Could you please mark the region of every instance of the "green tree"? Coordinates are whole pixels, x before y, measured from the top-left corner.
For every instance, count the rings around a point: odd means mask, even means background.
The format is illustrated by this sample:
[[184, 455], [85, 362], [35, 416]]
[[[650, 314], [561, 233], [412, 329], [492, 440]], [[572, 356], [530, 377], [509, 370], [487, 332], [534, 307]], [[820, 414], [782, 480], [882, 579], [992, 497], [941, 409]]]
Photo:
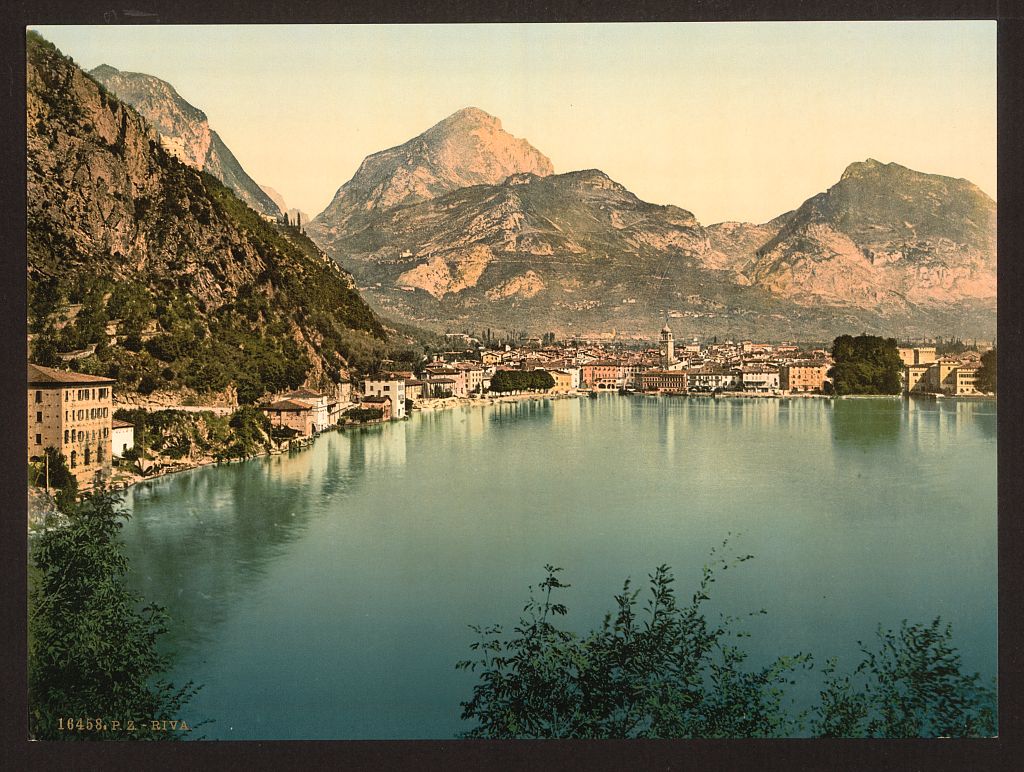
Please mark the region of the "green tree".
[[899, 394], [901, 389], [901, 375], [903, 368], [895, 339], [866, 335], [854, 337], [843, 335], [834, 340], [832, 351], [834, 363], [828, 374], [832, 378], [834, 393], [838, 395], [855, 394]]
[[470, 699], [462, 703], [462, 718], [474, 724], [463, 736], [475, 738], [699, 738], [778, 737], [808, 734], [836, 737], [896, 737], [993, 736], [996, 732], [995, 693], [981, 684], [979, 676], [962, 673], [959, 653], [951, 644], [951, 630], [937, 619], [929, 625], [902, 625], [898, 632], [880, 630], [877, 650], [861, 646], [865, 658], [850, 675], [838, 676], [834, 659], [827, 661], [819, 703], [799, 711], [789, 691], [798, 671], [808, 673], [814, 665], [810, 653], [780, 656], [763, 668], [746, 668], [746, 654], [736, 642], [746, 635], [729, 616], [713, 624], [703, 610], [718, 572], [752, 557], [745, 555], [706, 564], [699, 587], [686, 604], [677, 603], [671, 571], [662, 565], [649, 577], [649, 599], [641, 611], [628, 581], [601, 627], [583, 635], [560, 628], [555, 621], [569, 612], [552, 594], [570, 587], [559, 579], [560, 569], [547, 565], [547, 577], [533, 590], [512, 636], [505, 636], [500, 626], [472, 627], [479, 639], [471, 645], [475, 658], [459, 662], [455, 667], [480, 674]]
[[549, 389], [554, 386], [554, 379], [548, 371], [540, 370], [527, 371], [517, 370], [499, 370], [491, 378], [490, 391], [498, 393], [506, 393], [514, 391], [541, 390]]
[[53, 446], [49, 446], [45, 449], [43, 459], [32, 464], [30, 471], [30, 483], [34, 486], [39, 487], [47, 485], [47, 474], [50, 487], [58, 489], [55, 499], [58, 509], [65, 512], [70, 510], [74, 505], [77, 498], [78, 490], [77, 480], [69, 469], [66, 458], [63, 453]]
[[852, 674], [837, 676], [834, 658], [825, 667], [825, 682], [813, 727], [815, 735], [831, 737], [910, 738], [915, 737], [991, 737], [997, 733], [995, 691], [983, 685], [978, 674], [967, 674], [962, 671], [959, 652], [951, 645], [952, 629], [938, 618], [927, 624], [909, 624], [904, 619], [898, 631], [877, 629], [878, 647], [873, 651], [862, 643], [860, 647], [864, 657]]
[[[558, 579], [559, 569], [547, 565], [547, 578], [539, 585], [540, 599], [533, 592], [512, 638], [503, 639], [501, 627], [473, 628], [481, 638], [470, 647], [481, 654], [478, 659], [459, 662], [457, 668], [481, 671], [471, 699], [462, 703], [462, 719], [476, 722], [466, 737], [501, 738], [773, 737], [793, 735], [800, 727], [799, 718], [792, 718], [783, 703], [792, 672], [810, 660], [805, 654], [779, 658], [765, 668], [744, 669], [745, 654], [735, 643], [730, 618], [717, 625], [708, 622], [702, 610], [717, 571], [730, 565], [721, 557], [705, 568], [700, 585], [688, 603], [678, 606], [669, 567], [660, 565], [650, 577], [650, 596], [642, 612], [637, 609], [638, 594], [627, 581], [616, 600], [616, 612], [607, 614], [601, 628], [583, 636], [556, 627], [554, 618], [568, 614], [565, 606], [551, 601], [552, 591], [569, 587]], [[737, 556], [741, 563], [751, 556]]]
[[995, 393], [997, 389], [997, 350], [994, 348], [981, 355], [981, 366], [978, 371], [977, 376], [977, 388], [981, 391]]
[[[102, 490], [87, 494], [79, 506], [69, 512], [69, 525], [43, 533], [31, 544], [30, 565], [32, 579], [29, 602], [29, 669], [30, 731], [33, 739], [163, 739], [177, 736], [173, 733], [155, 732], [143, 719], [174, 719], [196, 691], [191, 682], [178, 689], [163, 678], [170, 661], [157, 650], [157, 641], [166, 631], [167, 615], [158, 605], [142, 605], [142, 599], [127, 588], [124, 580], [129, 566], [117, 534], [127, 516], [116, 493]], [[61, 730], [60, 721], [79, 717], [106, 720], [106, 729], [70, 732]], [[112, 719], [136, 719], [135, 731], [128, 731], [125, 724], [116, 732], [109, 723]]]

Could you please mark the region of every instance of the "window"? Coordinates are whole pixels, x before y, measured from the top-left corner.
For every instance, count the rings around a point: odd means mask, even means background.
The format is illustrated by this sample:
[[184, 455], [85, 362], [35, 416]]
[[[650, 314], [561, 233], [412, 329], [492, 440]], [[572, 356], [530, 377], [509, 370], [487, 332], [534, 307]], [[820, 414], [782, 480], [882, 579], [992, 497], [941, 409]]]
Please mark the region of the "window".
[[104, 459], [103, 456], [103, 446], [98, 444], [96, 454], [96, 459], [97, 463], [102, 463]]
[[84, 441], [85, 437], [84, 431], [79, 430], [77, 439], [80, 442]]
[[42, 417], [42, 412], [38, 411], [37, 410], [36, 417], [36, 422], [38, 423], [42, 422], [43, 418]]
[[42, 391], [38, 389], [35, 393], [35, 402], [37, 403], [41, 403], [42, 401]]
[[68, 430], [64, 430], [64, 442], [66, 445], [69, 441], [69, 434]]
[[70, 399], [70, 394], [71, 394], [70, 390], [66, 391], [64, 396], [66, 402], [67, 401]]
[[75, 468], [77, 465], [77, 451], [72, 450], [70, 458], [70, 464], [71, 468]]
[[84, 450], [84, 458], [83, 465], [88, 466], [91, 461], [91, 450], [89, 446], [86, 446]]
[[109, 428], [106, 428], [106, 426], [103, 430], [103, 437], [106, 438], [109, 436]]
[[41, 434], [36, 433], [35, 438], [35, 444], [40, 445], [41, 443]]

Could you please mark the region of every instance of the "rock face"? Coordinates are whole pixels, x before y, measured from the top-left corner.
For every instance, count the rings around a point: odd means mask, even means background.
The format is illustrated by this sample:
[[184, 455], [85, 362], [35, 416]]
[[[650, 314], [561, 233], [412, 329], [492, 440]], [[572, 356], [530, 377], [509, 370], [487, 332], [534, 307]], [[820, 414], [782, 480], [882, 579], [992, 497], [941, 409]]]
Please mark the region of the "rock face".
[[667, 314], [680, 319], [695, 333], [827, 338], [850, 327], [881, 333], [991, 335], [995, 327], [995, 204], [970, 183], [870, 161], [850, 166], [836, 186], [764, 224], [725, 222], [705, 228], [684, 208], [646, 204], [598, 169], [554, 175], [547, 159], [525, 142], [504, 134], [497, 119], [468, 107], [400, 146], [369, 156], [309, 228], [310, 236], [355, 276], [369, 302], [389, 314], [438, 329], [470, 324], [544, 328], [565, 333], [590, 330], [642, 331]]
[[90, 71], [90, 75], [121, 100], [135, 108], [156, 130], [163, 147], [174, 156], [193, 168], [210, 173], [232, 190], [247, 204], [260, 213], [276, 217], [282, 214], [277, 205], [249, 176], [230, 150], [210, 126], [205, 113], [184, 100], [168, 82], [146, 74], [121, 71], [104, 63]]
[[[352, 279], [295, 229], [265, 222], [216, 179], [185, 164], [163, 149], [154, 129], [135, 110], [106, 91], [40, 36], [29, 32], [27, 68], [27, 248], [33, 357], [49, 351], [100, 344], [95, 354], [80, 365], [119, 379], [119, 387], [131, 389], [149, 376], [157, 388], [187, 387], [205, 393], [222, 390], [230, 382], [238, 383], [240, 401], [252, 401], [267, 384], [328, 386], [347, 371], [345, 338], [384, 339], [384, 329], [356, 292]], [[69, 305], [82, 304], [74, 323], [60, 328], [54, 321]]]
[[865, 308], [904, 307], [915, 305], [946, 307], [967, 302], [990, 306], [993, 310], [996, 297], [996, 203], [967, 180], [920, 173], [894, 163], [884, 164], [870, 159], [849, 165], [836, 185], [808, 200], [788, 218], [776, 234], [757, 249], [754, 261], [742, 269], [751, 282], [802, 305], [817, 303]]
[[757, 224], [741, 222], [724, 222], [711, 225], [706, 228], [712, 248], [704, 263], [710, 267], [733, 272], [740, 283], [749, 283], [743, 273], [757, 258], [757, 250], [771, 239], [775, 237], [794, 212], [790, 211], [764, 224]]
[[542, 176], [553, 173], [552, 163], [525, 140], [516, 138], [503, 130], [500, 120], [477, 108], [467, 107], [455, 113], [406, 143], [371, 155], [364, 159], [354, 176], [338, 190], [329, 206], [310, 223], [309, 232], [321, 243], [328, 243], [366, 223], [373, 213], [399, 205], [424, 201], [467, 186], [499, 183], [512, 173], [527, 172]]

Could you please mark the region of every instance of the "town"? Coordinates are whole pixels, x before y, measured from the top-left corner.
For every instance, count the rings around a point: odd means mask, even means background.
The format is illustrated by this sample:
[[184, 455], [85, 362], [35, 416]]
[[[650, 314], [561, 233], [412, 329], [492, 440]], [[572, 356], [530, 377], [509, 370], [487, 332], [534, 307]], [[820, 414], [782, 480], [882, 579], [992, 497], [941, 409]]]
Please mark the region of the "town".
[[[830, 350], [782, 342], [677, 340], [666, 322], [655, 345], [584, 339], [554, 340], [554, 335], [487, 347], [467, 333], [445, 335], [448, 350], [434, 353], [416, 369], [401, 369], [385, 359], [380, 370], [356, 383], [344, 378], [330, 394], [302, 387], [279, 394], [256, 405], [268, 422], [275, 452], [298, 447], [323, 431], [344, 426], [406, 419], [411, 412], [505, 399], [630, 393], [721, 398], [832, 395]], [[47, 448], [55, 448], [64, 460], [79, 489], [86, 490], [100, 483], [126, 484], [158, 472], [167, 472], [196, 465], [136, 448], [136, 425], [116, 417], [117, 408], [130, 404], [118, 395], [114, 379], [28, 364], [28, 461], [42, 472], [37, 483], [49, 489]], [[976, 348], [961, 347], [960, 353], [941, 355], [935, 345], [900, 346], [903, 394], [923, 396], [983, 397], [977, 383], [982, 356]], [[149, 409], [154, 413], [170, 410], [195, 415], [231, 416], [238, 405], [177, 405]], [[522, 389], [506, 374], [536, 374]]]

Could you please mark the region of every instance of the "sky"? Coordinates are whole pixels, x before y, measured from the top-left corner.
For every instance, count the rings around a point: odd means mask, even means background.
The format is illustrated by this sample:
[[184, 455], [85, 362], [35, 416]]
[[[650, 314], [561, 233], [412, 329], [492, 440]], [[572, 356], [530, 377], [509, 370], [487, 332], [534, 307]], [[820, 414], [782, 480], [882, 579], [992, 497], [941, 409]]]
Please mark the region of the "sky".
[[122, 70], [148, 73], [170, 82], [182, 97], [206, 113], [211, 124], [255, 181], [278, 190], [289, 206], [317, 215], [368, 154], [403, 143], [459, 109], [473, 105], [499, 118], [507, 132], [525, 139], [551, 159], [557, 173], [597, 167], [645, 201], [688, 208], [704, 225], [727, 220], [766, 222], [837, 182], [847, 165], [870, 157], [925, 172], [969, 179], [994, 198], [996, 191], [996, 22], [831, 22], [427, 25], [40, 26], [35, 28], [86, 70], [105, 63]]

